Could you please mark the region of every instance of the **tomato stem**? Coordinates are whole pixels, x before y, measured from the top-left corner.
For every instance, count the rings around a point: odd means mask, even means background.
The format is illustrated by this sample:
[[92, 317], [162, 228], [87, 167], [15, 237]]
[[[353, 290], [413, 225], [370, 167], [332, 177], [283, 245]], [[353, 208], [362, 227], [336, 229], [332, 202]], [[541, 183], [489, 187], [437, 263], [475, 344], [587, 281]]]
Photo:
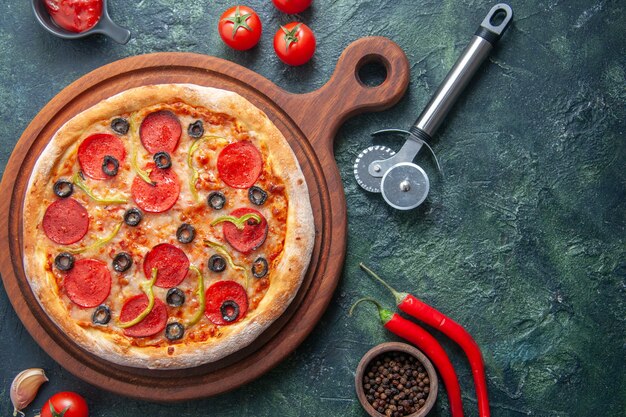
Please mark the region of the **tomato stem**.
[[235, 15], [231, 17], [225, 18], [225, 20], [233, 23], [232, 37], [234, 41], [237, 30], [241, 27], [251, 32], [252, 30], [248, 24], [246, 23], [247, 19], [251, 17], [251, 14], [249, 13], [241, 15], [239, 6], [236, 7]]
[[52, 403], [53, 402], [49, 402], [49, 406], [52, 417], [64, 417], [64, 416], [69, 409], [70, 407], [70, 405], [66, 406], [61, 412], [57, 412]]
[[286, 47], [286, 52], [288, 52], [289, 48], [292, 43], [297, 43], [298, 41], [296, 34], [299, 29], [302, 23], [298, 23], [292, 30], [288, 30], [288, 29], [281, 25], [281, 29], [282, 29], [285, 35], [284, 34], [284, 39]]

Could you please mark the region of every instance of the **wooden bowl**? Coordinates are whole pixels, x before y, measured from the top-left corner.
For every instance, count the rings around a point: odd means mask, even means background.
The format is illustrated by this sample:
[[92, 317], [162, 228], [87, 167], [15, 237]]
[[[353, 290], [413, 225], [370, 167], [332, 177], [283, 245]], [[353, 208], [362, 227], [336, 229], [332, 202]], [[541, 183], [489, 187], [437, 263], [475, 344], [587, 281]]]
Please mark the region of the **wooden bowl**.
[[363, 379], [366, 370], [372, 361], [381, 354], [389, 352], [401, 352], [414, 357], [423, 365], [429, 378], [430, 382], [429, 386], [430, 390], [425, 403], [418, 411], [404, 417], [422, 417], [427, 415], [433, 407], [437, 397], [438, 391], [438, 381], [435, 369], [429, 359], [418, 349], [406, 343], [392, 342], [386, 342], [378, 345], [369, 350], [362, 358], [356, 370], [355, 381], [356, 393], [361, 404], [370, 416], [375, 417], [387, 417], [373, 408], [371, 404], [367, 401], [363, 386]]

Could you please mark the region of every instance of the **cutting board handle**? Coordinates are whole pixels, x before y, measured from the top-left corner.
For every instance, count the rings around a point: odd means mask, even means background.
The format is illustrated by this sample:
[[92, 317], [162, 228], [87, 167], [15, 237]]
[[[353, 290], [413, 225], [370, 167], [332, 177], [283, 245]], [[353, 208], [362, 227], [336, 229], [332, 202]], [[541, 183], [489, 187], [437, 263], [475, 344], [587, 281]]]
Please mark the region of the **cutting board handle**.
[[[297, 123], [315, 147], [322, 146], [333, 156], [333, 142], [337, 129], [347, 118], [363, 112], [384, 110], [396, 104], [403, 96], [408, 86], [410, 71], [408, 60], [404, 52], [396, 43], [385, 37], [366, 37], [353, 42], [344, 50], [338, 61], [334, 72], [329, 81], [319, 89], [310, 93], [297, 95], [289, 94], [284, 97], [284, 101], [281, 105]], [[376, 61], [386, 68], [386, 79], [379, 86], [367, 86], [359, 78], [359, 71], [364, 65]]]

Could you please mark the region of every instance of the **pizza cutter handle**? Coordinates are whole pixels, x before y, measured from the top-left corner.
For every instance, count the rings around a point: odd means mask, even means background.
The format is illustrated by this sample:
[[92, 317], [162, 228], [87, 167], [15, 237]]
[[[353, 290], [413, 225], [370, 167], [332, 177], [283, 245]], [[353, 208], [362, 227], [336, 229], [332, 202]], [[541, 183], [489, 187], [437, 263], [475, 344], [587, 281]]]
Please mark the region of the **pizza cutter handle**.
[[[313, 145], [322, 146], [333, 155], [333, 140], [340, 125], [348, 118], [354, 115], [368, 111], [380, 111], [389, 108], [400, 100], [408, 87], [410, 72], [409, 64], [405, 52], [395, 43], [386, 37], [366, 37], [353, 42], [341, 54], [331, 79], [318, 90], [302, 95], [291, 95], [290, 102], [283, 106], [292, 114]], [[367, 63], [380, 63], [386, 71], [386, 79], [378, 86], [368, 86], [359, 78], [359, 72]]]
[[496, 43], [507, 28], [513, 16], [513, 11], [509, 5], [502, 3], [493, 6], [479, 27], [472, 39], [429, 102], [417, 120], [409, 131], [422, 140], [429, 141], [480, 66], [486, 59]]

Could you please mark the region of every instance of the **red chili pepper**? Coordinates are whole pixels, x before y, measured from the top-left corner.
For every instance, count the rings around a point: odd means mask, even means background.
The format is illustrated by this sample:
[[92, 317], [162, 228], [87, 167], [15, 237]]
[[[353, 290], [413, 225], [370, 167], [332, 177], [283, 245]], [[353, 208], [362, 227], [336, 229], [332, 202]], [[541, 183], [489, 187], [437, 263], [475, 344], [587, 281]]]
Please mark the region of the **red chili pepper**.
[[478, 345], [470, 334], [459, 324], [434, 308], [426, 304], [414, 296], [407, 293], [398, 292], [362, 263], [361, 262], [360, 267], [390, 290], [396, 299], [396, 304], [400, 310], [414, 317], [439, 330], [459, 345], [465, 353], [469, 362], [474, 380], [479, 412], [479, 417], [490, 417], [490, 411], [484, 364], [482, 354]]
[[375, 300], [371, 298], [363, 298], [356, 301], [349, 311], [350, 316], [355, 308], [361, 301], [369, 301], [374, 303], [378, 310], [381, 321], [386, 329], [417, 346], [432, 361], [439, 372], [445, 385], [449, 400], [451, 415], [453, 417], [463, 417], [463, 412], [460, 388], [457, 375], [446, 352], [435, 338], [423, 328], [397, 314], [382, 308], [380, 304]]

